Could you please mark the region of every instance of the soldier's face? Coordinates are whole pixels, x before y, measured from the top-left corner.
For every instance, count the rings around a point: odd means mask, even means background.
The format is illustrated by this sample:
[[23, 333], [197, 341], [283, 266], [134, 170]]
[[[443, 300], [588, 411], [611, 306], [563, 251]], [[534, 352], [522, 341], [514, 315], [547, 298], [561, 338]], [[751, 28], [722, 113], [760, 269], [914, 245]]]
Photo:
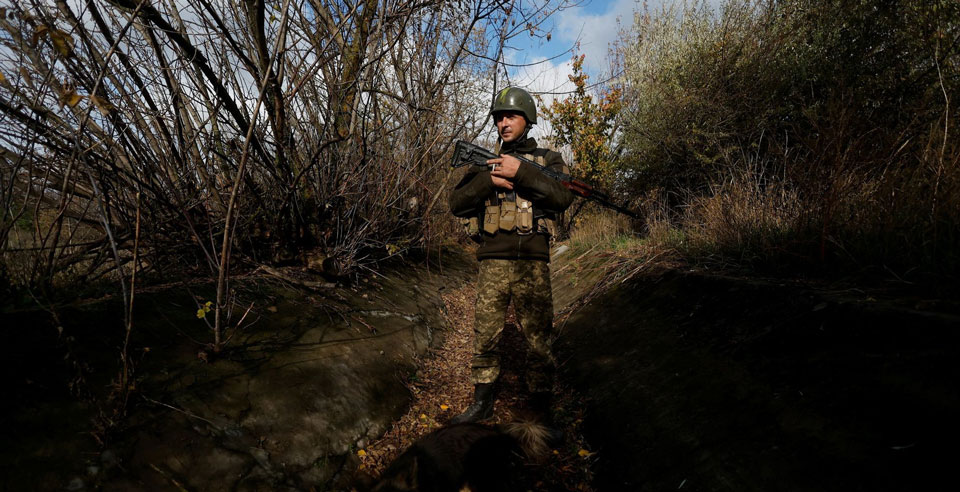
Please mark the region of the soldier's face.
[[524, 133], [527, 123], [523, 114], [516, 111], [502, 111], [494, 114], [494, 121], [497, 127], [498, 133], [504, 142], [511, 142], [521, 137]]

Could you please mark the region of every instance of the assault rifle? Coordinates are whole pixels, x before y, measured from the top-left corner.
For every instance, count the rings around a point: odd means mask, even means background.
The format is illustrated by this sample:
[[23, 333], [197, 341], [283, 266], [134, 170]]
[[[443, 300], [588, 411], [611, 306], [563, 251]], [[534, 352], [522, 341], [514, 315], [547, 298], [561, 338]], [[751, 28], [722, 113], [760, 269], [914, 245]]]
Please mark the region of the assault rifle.
[[[570, 175], [542, 166], [531, 160], [513, 154], [516, 159], [534, 166], [545, 175], [559, 182], [576, 195], [595, 202], [604, 207], [612, 209], [635, 219], [640, 219], [640, 214], [612, 202], [608, 195], [597, 190], [587, 183], [574, 179]], [[459, 140], [456, 144], [451, 165], [455, 168], [467, 165], [489, 168], [494, 171], [495, 166], [486, 163], [487, 160], [499, 157], [497, 155], [467, 141]]]

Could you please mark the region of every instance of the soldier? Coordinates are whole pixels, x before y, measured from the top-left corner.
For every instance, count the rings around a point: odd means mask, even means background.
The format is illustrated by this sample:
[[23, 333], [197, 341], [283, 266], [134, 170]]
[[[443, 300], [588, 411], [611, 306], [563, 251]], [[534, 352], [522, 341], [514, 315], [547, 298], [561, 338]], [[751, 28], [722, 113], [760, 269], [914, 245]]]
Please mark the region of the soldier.
[[497, 346], [503, 330], [507, 308], [512, 299], [519, 328], [529, 346], [527, 384], [531, 394], [531, 409], [545, 416], [549, 414], [555, 366], [552, 344], [554, 340], [552, 296], [549, 265], [550, 254], [549, 243], [553, 220], [569, 206], [575, 196], [558, 182], [545, 176], [533, 166], [514, 158], [514, 154], [562, 172], [568, 172], [561, 156], [556, 152], [540, 148], [528, 133], [537, 120], [535, 101], [527, 91], [517, 88], [505, 88], [497, 93], [490, 110], [500, 137], [494, 152], [500, 156], [486, 162], [496, 167], [491, 171], [472, 168], [453, 190], [450, 201], [453, 214], [472, 226], [473, 237], [480, 243], [477, 253], [479, 274], [474, 331], [475, 337], [470, 377], [475, 387], [473, 403], [451, 422], [474, 422], [492, 416], [495, 384], [501, 369]]

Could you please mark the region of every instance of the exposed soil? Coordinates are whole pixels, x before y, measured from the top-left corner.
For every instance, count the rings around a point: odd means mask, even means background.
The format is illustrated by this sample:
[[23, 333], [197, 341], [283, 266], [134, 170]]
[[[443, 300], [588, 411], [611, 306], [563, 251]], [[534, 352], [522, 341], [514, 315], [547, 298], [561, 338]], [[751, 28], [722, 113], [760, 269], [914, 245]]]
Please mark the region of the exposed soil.
[[[380, 439], [358, 451], [361, 462], [357, 470], [377, 476], [399, 454], [420, 437], [442, 426], [465, 409], [472, 402], [472, 386], [469, 381], [473, 339], [473, 309], [476, 296], [474, 283], [444, 295], [449, 320], [452, 328], [439, 348], [431, 351], [421, 362], [419, 371], [407, 382], [413, 396], [409, 411]], [[565, 441], [537, 460], [529, 460], [520, 477], [527, 490], [590, 491], [592, 459], [581, 432], [583, 403], [560, 384], [553, 407], [556, 424], [563, 428]], [[508, 316], [500, 346], [502, 353], [502, 370], [498, 385], [498, 395], [494, 407], [494, 416], [485, 423], [493, 424], [527, 419], [525, 408], [529, 396], [523, 381], [527, 346], [515, 325], [512, 309]]]
[[793, 490], [823, 491], [946, 490], [953, 481], [953, 467], [960, 459], [957, 444], [960, 433], [960, 318], [955, 299], [924, 298], [849, 287], [839, 290], [805, 284], [729, 277], [674, 269], [641, 273], [599, 295], [569, 318], [563, 329], [559, 352], [565, 357], [563, 375], [589, 402], [585, 422], [586, 439], [597, 447], [596, 490], [715, 490], [748, 491]]
[[[694, 272], [651, 255], [645, 263], [628, 254], [583, 252], [558, 257], [553, 266], [561, 368], [555, 414], [566, 432], [564, 444], [523, 472], [530, 491], [747, 490], [938, 490], [946, 488], [958, 457], [960, 401], [960, 305], [950, 296], [845, 288]], [[139, 296], [134, 349], [140, 377], [128, 415], [109, 429], [101, 428], [111, 404], [104, 399], [116, 372], [119, 327], [116, 300], [102, 300], [59, 310], [62, 332], [42, 313], [6, 313], [3, 364], [11, 383], [1, 407], [3, 415], [2, 490], [345, 490], [357, 472], [378, 473], [411, 442], [457, 415], [470, 402], [469, 367], [475, 263], [462, 253], [447, 256], [442, 272], [406, 264], [358, 285], [308, 290], [259, 275], [242, 281], [244, 295], [255, 301], [255, 322], [236, 335], [228, 352], [214, 358], [199, 341], [210, 336], [196, 317], [196, 305], [181, 287]], [[523, 341], [508, 318], [502, 348], [506, 355], [494, 421], [510, 421], [525, 406]]]
[[[136, 377], [126, 415], [114, 415], [118, 402], [111, 399], [122, 340], [122, 309], [118, 300], [109, 298], [58, 307], [56, 318], [42, 311], [2, 313], [6, 339], [2, 349], [3, 370], [10, 384], [0, 407], [4, 447], [0, 450], [0, 490], [102, 489], [107, 490], [298, 490], [344, 488], [355, 470], [355, 449], [381, 434], [406, 410], [410, 396], [404, 380], [416, 371], [416, 359], [442, 339], [436, 335], [447, 329], [441, 293], [458, 288], [470, 276], [473, 264], [467, 255], [454, 252], [444, 256], [442, 265], [393, 265], [357, 283], [306, 289], [271, 275], [256, 274], [234, 280], [239, 297], [235, 321], [252, 302], [253, 309], [224, 352], [215, 355], [207, 344], [212, 338], [189, 291], [201, 302], [211, 297], [209, 284], [182, 285], [142, 290], [137, 296], [131, 357], [136, 363]], [[305, 274], [290, 268], [282, 273], [288, 280]]]

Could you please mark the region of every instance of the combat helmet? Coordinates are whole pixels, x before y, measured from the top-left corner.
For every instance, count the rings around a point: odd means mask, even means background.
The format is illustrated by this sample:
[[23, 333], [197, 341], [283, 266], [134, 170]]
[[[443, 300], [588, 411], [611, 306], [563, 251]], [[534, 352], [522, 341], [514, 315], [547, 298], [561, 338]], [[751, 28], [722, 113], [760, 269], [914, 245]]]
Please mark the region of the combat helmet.
[[505, 111], [517, 111], [523, 114], [530, 125], [537, 124], [537, 116], [536, 105], [534, 99], [526, 90], [515, 87], [508, 87], [501, 90], [495, 95], [490, 111], [491, 116], [496, 112]]

